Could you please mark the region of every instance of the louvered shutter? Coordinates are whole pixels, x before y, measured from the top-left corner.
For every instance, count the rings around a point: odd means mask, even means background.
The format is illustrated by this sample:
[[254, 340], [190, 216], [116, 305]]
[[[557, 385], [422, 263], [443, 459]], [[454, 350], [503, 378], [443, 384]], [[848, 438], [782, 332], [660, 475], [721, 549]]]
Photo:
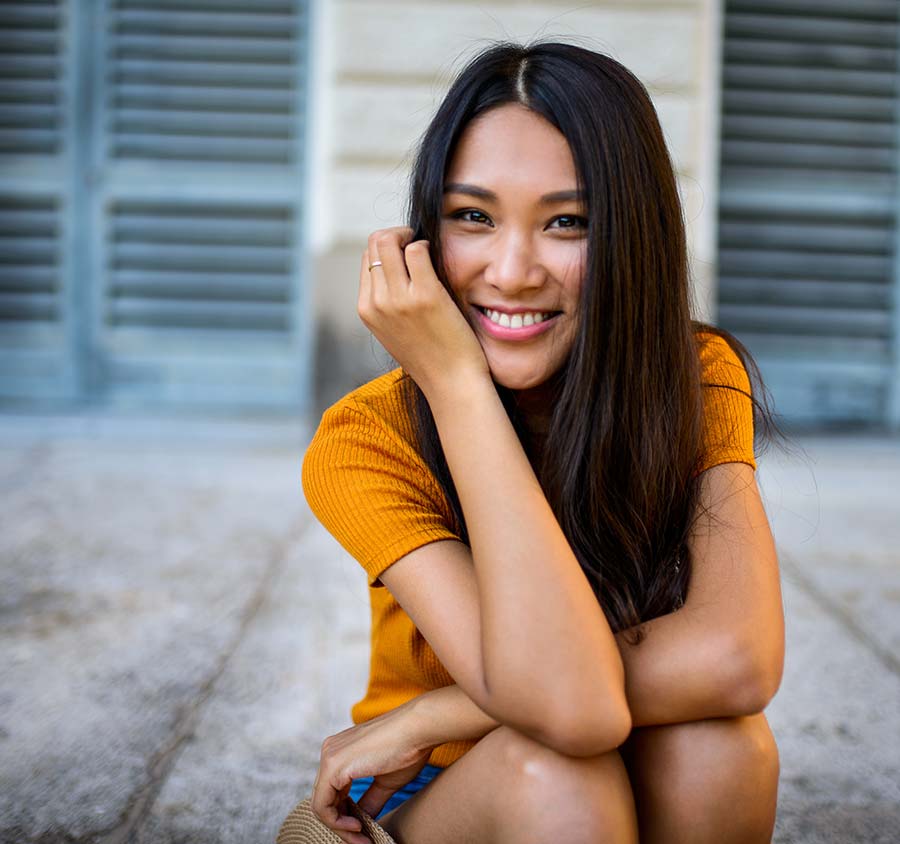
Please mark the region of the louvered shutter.
[[98, 283], [94, 312], [95, 384], [114, 403], [174, 402], [247, 406], [295, 405], [307, 399], [310, 325], [303, 278], [301, 231], [306, 4], [295, 0], [264, 0], [244, 4], [229, 0], [107, 0], [99, 32], [97, 82], [99, 108], [94, 139], [98, 185], [93, 199]]
[[72, 153], [71, 91], [66, 84], [66, 65], [72, 61], [70, 20], [65, 2], [16, 2], [0, 4], [0, 397], [72, 398], [79, 392], [74, 311], [72, 236], [67, 224], [71, 201], [69, 157]]
[[719, 229], [719, 323], [745, 342], [758, 360], [781, 414], [797, 423], [889, 422], [889, 406], [897, 381], [897, 277], [895, 247], [898, 222], [898, 2], [890, 0], [726, 0]]

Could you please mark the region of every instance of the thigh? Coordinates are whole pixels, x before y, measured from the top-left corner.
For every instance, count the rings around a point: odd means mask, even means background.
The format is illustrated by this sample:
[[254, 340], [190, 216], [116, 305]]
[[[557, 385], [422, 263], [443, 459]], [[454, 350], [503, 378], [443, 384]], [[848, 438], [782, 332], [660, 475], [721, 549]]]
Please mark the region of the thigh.
[[505, 842], [542, 844], [550, 839], [575, 844], [603, 840], [611, 844], [637, 844], [637, 824], [628, 776], [621, 758], [615, 751], [602, 756], [576, 759], [563, 756], [509, 727], [500, 726], [480, 740], [478, 744], [408, 800], [378, 821], [397, 841], [418, 844], [444, 844], [448, 842], [490, 844]]
[[642, 844], [676, 844], [680, 842], [728, 844], [759, 844], [770, 841], [775, 819], [779, 770], [777, 746], [765, 716], [757, 715], [636, 728], [621, 749], [634, 791]]

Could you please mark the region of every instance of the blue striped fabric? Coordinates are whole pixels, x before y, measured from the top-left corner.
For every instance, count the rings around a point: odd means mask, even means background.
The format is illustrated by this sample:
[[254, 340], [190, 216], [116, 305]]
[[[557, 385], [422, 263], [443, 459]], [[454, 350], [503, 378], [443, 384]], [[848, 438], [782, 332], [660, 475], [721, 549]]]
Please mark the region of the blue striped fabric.
[[[444, 768], [427, 764], [417, 776], [390, 797], [375, 820], [379, 819], [417, 793], [443, 771]], [[349, 795], [357, 803], [373, 782], [373, 777], [354, 778]]]

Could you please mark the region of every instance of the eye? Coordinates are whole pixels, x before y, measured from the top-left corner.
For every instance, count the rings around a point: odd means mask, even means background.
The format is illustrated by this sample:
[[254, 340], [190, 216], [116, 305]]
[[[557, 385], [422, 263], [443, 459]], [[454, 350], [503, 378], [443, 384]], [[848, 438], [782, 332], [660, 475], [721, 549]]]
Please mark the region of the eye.
[[474, 209], [465, 209], [453, 213], [451, 216], [454, 219], [459, 219], [467, 222], [480, 223], [486, 223], [490, 224], [490, 219], [483, 213]]
[[553, 220], [550, 227], [554, 227], [552, 223], [561, 223], [557, 228], [568, 229], [587, 229], [588, 225], [588, 220], [584, 217], [576, 215], [561, 215]]

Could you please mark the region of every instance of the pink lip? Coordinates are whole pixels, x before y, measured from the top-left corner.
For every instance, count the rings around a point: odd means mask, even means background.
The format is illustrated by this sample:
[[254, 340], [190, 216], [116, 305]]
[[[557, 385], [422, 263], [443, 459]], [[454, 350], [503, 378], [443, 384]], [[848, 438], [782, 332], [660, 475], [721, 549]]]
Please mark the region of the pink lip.
[[477, 307], [495, 310], [512, 315], [519, 313], [536, 312], [540, 312], [545, 313], [553, 310], [549, 308], [527, 307], [522, 306], [512, 307], [480, 303], [477, 303]]
[[475, 310], [480, 323], [489, 335], [498, 339], [507, 340], [526, 340], [543, 333], [551, 328], [558, 314], [534, 325], [515, 329], [503, 327], [491, 321], [477, 306]]

